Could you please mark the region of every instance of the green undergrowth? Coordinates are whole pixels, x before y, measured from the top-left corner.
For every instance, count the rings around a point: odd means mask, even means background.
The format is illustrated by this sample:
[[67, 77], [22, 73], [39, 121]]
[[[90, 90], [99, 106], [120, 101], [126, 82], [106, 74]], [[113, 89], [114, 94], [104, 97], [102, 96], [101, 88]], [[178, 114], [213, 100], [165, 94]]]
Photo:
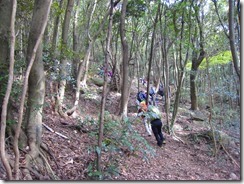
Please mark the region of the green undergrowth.
[[[102, 148], [98, 150], [96, 144], [92, 149], [101, 154], [103, 162], [102, 171], [98, 172], [96, 169], [96, 160], [88, 165], [87, 171], [88, 178], [91, 180], [108, 180], [112, 179], [112, 177], [120, 174], [120, 166], [127, 158], [131, 157], [135, 157], [143, 161], [147, 162], [151, 156], [155, 156], [155, 149], [148, 143], [146, 139], [139, 134], [133, 127], [134, 122], [130, 119], [126, 117], [123, 121], [107, 112], [105, 112], [104, 123], [104, 134], [102, 144]], [[94, 132], [90, 135], [94, 141], [98, 139], [98, 129], [97, 132]]]

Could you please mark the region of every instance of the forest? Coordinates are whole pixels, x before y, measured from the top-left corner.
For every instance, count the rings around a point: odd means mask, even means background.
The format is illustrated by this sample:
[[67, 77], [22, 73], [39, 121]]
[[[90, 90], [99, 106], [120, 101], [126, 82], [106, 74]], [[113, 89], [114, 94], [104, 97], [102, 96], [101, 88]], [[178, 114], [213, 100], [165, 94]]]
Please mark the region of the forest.
[[[0, 180], [74, 180], [78, 181], [125, 180], [133, 181], [158, 180], [188, 181], [211, 180], [241, 180], [241, 63], [241, 0], [18, 0], [0, 0], [0, 116], [1, 120], [0, 133]], [[145, 100], [147, 106], [153, 103], [161, 112], [162, 130], [166, 144], [159, 148], [154, 136], [147, 135], [142, 120], [138, 115], [137, 95], [140, 90], [150, 94], [152, 87], [155, 91], [152, 102], [149, 94]]]

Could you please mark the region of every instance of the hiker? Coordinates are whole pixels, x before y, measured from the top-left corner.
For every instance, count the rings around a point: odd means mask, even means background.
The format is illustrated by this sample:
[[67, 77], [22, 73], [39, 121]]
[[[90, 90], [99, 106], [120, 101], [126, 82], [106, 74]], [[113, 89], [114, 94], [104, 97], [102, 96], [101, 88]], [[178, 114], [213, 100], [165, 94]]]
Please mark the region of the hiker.
[[159, 94], [162, 98], [164, 95], [164, 89], [162, 84], [160, 84], [157, 94]]
[[[147, 95], [147, 93], [143, 91], [139, 91], [137, 94], [137, 98], [136, 102], [138, 106], [139, 106], [142, 101], [146, 101]], [[149, 97], [149, 104], [152, 104], [152, 100], [153, 100], [150, 94]]]
[[146, 99], [147, 97], [145, 92], [143, 91], [139, 91], [137, 94], [137, 98], [136, 102], [138, 106], [139, 108], [139, 106], [142, 101], [146, 101]]
[[141, 117], [142, 120], [144, 124], [146, 131], [149, 137], [150, 136], [152, 135], [152, 130], [150, 124], [149, 120], [148, 122], [147, 119], [144, 114], [145, 113], [147, 109], [146, 107], [146, 103], [147, 102], [143, 101], [140, 103], [140, 107], [138, 111], [138, 116]]
[[163, 147], [161, 146], [166, 143], [164, 136], [163, 138], [162, 129], [162, 124], [161, 117], [162, 119], [161, 113], [156, 106], [150, 105], [149, 105], [147, 109], [147, 106], [142, 104], [141, 107], [142, 108], [144, 109], [142, 114], [141, 115], [141, 116], [145, 116], [146, 119], [147, 117], [147, 121], [149, 121], [151, 125], [152, 132], [153, 132], [157, 142], [157, 144], [159, 147]]
[[153, 105], [157, 106], [156, 101], [156, 91], [155, 87], [151, 86], [149, 91], [150, 99], [153, 103]]
[[142, 83], [144, 87], [145, 86], [147, 85], [147, 81], [143, 78], [143, 79]]

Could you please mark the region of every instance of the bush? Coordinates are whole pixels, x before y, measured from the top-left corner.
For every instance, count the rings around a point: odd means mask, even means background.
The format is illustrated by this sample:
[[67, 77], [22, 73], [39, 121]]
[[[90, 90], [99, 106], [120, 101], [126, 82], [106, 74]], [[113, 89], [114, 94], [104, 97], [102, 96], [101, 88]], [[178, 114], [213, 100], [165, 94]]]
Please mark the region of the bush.
[[[111, 179], [115, 175], [119, 174], [119, 160], [132, 156], [138, 157], [142, 156], [142, 160], [143, 159], [147, 160], [150, 155], [155, 155], [155, 150], [148, 144], [146, 140], [142, 137], [134, 130], [132, 125], [132, 121], [127, 118], [123, 121], [108, 113], [110, 112], [105, 112], [104, 123], [104, 136], [102, 144], [102, 150], [98, 150], [105, 152], [104, 158], [103, 169], [102, 173], [98, 173], [96, 170], [96, 163], [93, 163], [88, 166], [88, 175], [90, 179], [100, 179], [104, 180]], [[94, 150], [98, 151], [95, 147]]]

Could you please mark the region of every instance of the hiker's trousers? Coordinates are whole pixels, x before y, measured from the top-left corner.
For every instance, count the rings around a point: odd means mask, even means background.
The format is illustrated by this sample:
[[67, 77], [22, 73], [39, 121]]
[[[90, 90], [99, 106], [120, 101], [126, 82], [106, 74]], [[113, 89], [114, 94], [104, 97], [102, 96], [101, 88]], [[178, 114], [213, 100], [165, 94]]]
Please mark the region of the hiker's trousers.
[[157, 145], [160, 146], [162, 146], [162, 144], [164, 140], [164, 138], [162, 132], [162, 121], [159, 119], [154, 119], [156, 120], [152, 120], [151, 123], [151, 128], [157, 141]]

